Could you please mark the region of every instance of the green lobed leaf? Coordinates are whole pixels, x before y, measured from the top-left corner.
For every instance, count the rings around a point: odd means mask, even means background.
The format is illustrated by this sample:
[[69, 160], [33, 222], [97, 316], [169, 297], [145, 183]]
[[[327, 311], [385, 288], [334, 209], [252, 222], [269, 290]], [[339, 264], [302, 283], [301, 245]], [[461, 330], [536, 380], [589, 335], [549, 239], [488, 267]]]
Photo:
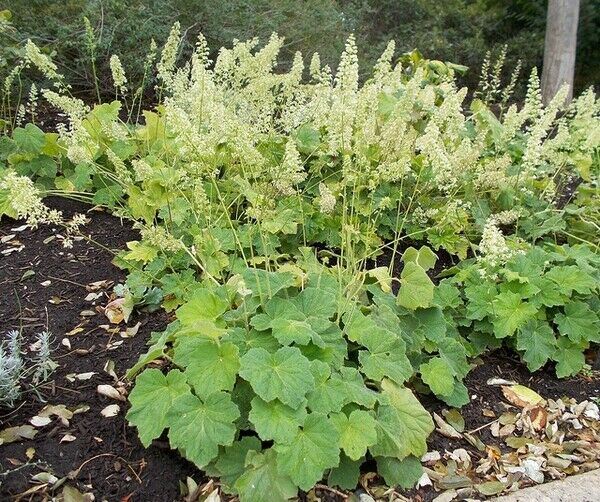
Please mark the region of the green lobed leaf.
[[562, 378], [575, 375], [585, 366], [585, 358], [583, 352], [583, 347], [570, 341], [567, 337], [559, 337], [557, 341], [558, 350], [555, 351], [552, 359], [557, 362], [556, 369], [557, 378]]
[[340, 462], [338, 466], [331, 469], [327, 480], [329, 486], [337, 486], [343, 489], [352, 490], [357, 487], [360, 475], [360, 468], [364, 458], [355, 461], [350, 459], [343, 453], [340, 456]]
[[376, 422], [370, 413], [363, 410], [354, 410], [348, 415], [342, 412], [331, 415], [331, 421], [338, 431], [340, 436], [340, 445], [348, 457], [353, 460], [357, 460], [366, 455], [367, 449], [377, 442]]
[[263, 441], [273, 440], [279, 443], [283, 443], [292, 439], [298, 429], [303, 423], [307, 415], [306, 407], [301, 407], [294, 409], [276, 400], [267, 403], [258, 397], [254, 397], [251, 402], [251, 409], [249, 415], [249, 419], [254, 426], [256, 431]]
[[434, 394], [442, 396], [452, 394], [454, 387], [454, 373], [445, 361], [439, 357], [434, 357], [425, 363], [422, 363], [419, 368], [423, 382], [428, 385], [431, 390]]
[[600, 328], [598, 316], [591, 310], [587, 304], [581, 301], [571, 301], [564, 306], [564, 313], [559, 313], [555, 316], [554, 320], [558, 327], [560, 333], [568, 337], [573, 343], [586, 342], [592, 341], [595, 342], [600, 342]]
[[174, 350], [174, 363], [185, 368], [185, 375], [188, 381], [193, 387], [197, 395], [204, 397], [215, 391], [224, 390], [231, 391], [234, 386], [240, 365], [238, 347], [231, 342], [227, 342], [219, 344], [212, 340], [199, 336], [180, 336]]
[[410, 310], [414, 310], [418, 308], [426, 308], [431, 305], [433, 298], [435, 286], [422, 267], [414, 262], [407, 262], [402, 271], [400, 281], [401, 285], [397, 299], [397, 304]]
[[277, 399], [293, 408], [298, 408], [303, 402], [307, 393], [314, 388], [314, 379], [310, 370], [311, 366], [309, 360], [303, 356], [299, 349], [295, 347], [283, 347], [273, 354], [262, 348], [252, 348], [241, 359], [241, 366], [239, 375], [250, 383], [254, 391], [264, 400], [268, 402]]
[[169, 439], [172, 447], [181, 449], [185, 457], [201, 468], [211, 462], [219, 453], [219, 445], [228, 446], [233, 443], [236, 432], [235, 420], [240, 417], [240, 412], [231, 399], [230, 394], [223, 392], [216, 392], [211, 394], [203, 400], [190, 394], [184, 395], [174, 400], [168, 414], [169, 432]]
[[582, 294], [589, 294], [598, 288], [598, 282], [589, 274], [575, 265], [569, 266], [556, 266], [546, 273], [545, 276], [555, 282], [558, 286], [561, 292], [570, 297], [573, 291]]
[[390, 457], [379, 457], [376, 459], [377, 463], [377, 471], [384, 479], [387, 485], [391, 487], [399, 486], [404, 489], [408, 489], [413, 487], [423, 474], [423, 470], [420, 460], [414, 456], [409, 456], [401, 460]]
[[190, 395], [190, 388], [186, 381], [185, 375], [181, 371], [173, 369], [166, 376], [158, 369], [145, 369], [136, 379], [134, 387], [129, 395], [131, 406], [126, 417], [129, 422], [137, 427], [140, 440], [145, 447], [149, 446], [152, 440], [158, 438], [169, 424], [167, 417], [168, 413], [176, 399], [186, 395]]
[[252, 502], [261, 501], [284, 502], [292, 498], [296, 497], [298, 489], [295, 483], [286, 475], [281, 473], [277, 466], [277, 454], [272, 448], [260, 453], [251, 451], [247, 454], [245, 471], [238, 479], [234, 486], [239, 496], [240, 502]]
[[520, 295], [515, 293], [506, 292], [498, 294], [493, 303], [494, 313], [495, 315], [493, 321], [494, 329], [494, 333], [497, 338], [504, 338], [513, 335], [517, 329], [521, 327], [534, 317], [538, 309], [533, 305], [527, 302], [522, 301]]
[[556, 350], [556, 337], [551, 327], [545, 322], [541, 322], [532, 320], [519, 329], [516, 336], [517, 342], [517, 349], [523, 351], [522, 357], [530, 371], [537, 371], [552, 357]]
[[325, 470], [339, 464], [340, 450], [338, 444], [340, 437], [336, 428], [325, 414], [312, 413], [307, 416], [302, 427], [298, 429], [295, 435], [290, 441], [280, 444], [275, 444], [273, 448], [277, 451], [277, 462], [280, 472], [287, 475], [302, 489], [306, 491], [313, 487], [323, 476]]
[[378, 440], [376, 444], [369, 449], [373, 456], [394, 457], [401, 460], [411, 454], [420, 458], [427, 450], [426, 439], [434, 429], [433, 420], [414, 395], [411, 390], [400, 386], [387, 379], [382, 381], [382, 392], [388, 403], [379, 406], [376, 417]]
[[217, 470], [220, 480], [222, 488], [229, 493], [237, 494], [237, 492], [234, 486], [236, 482], [245, 472], [245, 464], [248, 451], [261, 451], [261, 443], [259, 439], [253, 436], [248, 436], [236, 441], [230, 446], [224, 447], [222, 451], [219, 455], [214, 465]]
[[330, 367], [327, 363], [317, 360], [311, 361], [311, 368], [315, 381], [315, 387], [307, 396], [309, 409], [314, 412], [328, 413], [333, 412], [337, 412], [341, 410], [346, 401], [346, 385], [340, 376], [336, 373], [332, 373]]
[[189, 301], [176, 311], [177, 317], [183, 325], [192, 325], [199, 321], [215, 321], [226, 311], [229, 306], [228, 302], [213, 291], [203, 288], [194, 292]]

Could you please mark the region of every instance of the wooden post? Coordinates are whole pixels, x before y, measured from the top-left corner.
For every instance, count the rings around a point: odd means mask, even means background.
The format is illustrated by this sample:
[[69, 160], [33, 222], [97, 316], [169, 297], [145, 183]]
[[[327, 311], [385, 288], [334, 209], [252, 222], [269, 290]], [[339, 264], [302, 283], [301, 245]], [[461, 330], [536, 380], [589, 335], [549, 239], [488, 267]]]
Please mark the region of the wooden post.
[[578, 24], [580, 0], [549, 0], [548, 6], [542, 77], [542, 95], [543, 101], [546, 105], [555, 95], [564, 83], [569, 84], [569, 93], [566, 101], [572, 100], [577, 38], [577, 28]]

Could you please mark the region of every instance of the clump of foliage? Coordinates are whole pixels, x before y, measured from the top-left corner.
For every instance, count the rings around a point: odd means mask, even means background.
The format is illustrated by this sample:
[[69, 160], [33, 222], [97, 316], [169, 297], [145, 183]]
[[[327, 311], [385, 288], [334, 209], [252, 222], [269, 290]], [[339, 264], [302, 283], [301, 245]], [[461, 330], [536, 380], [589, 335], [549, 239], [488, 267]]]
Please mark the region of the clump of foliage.
[[33, 357], [26, 359], [24, 355], [24, 344], [20, 331], [14, 330], [8, 333], [0, 345], [0, 406], [10, 407], [22, 397], [24, 386], [35, 393], [38, 385], [46, 381], [57, 365], [51, 358], [50, 339], [50, 334], [45, 331], [38, 334], [34, 343], [35, 351]]
[[[349, 37], [336, 74], [314, 54], [307, 70], [298, 52], [288, 72], [275, 70], [283, 39], [275, 34], [260, 49], [255, 39], [221, 49], [213, 63], [205, 38], [201, 35], [187, 64], [176, 65], [181, 36], [177, 23], [156, 61], [156, 92], [161, 100], [154, 110], [141, 110], [140, 83], [127, 74], [117, 56], [109, 61], [116, 99], [90, 107], [73, 96], [53, 62], [30, 41], [23, 64], [41, 71], [51, 84], [40, 95], [64, 115], [56, 133], [44, 132], [33, 123], [18, 127], [0, 143], [0, 213], [26, 218], [33, 225], [49, 222], [66, 226], [65, 245], [82, 222], [80, 217], [68, 222], [42, 204], [43, 195], [58, 193], [110, 208], [116, 214], [134, 221], [141, 234], [114, 261], [130, 273], [116, 291], [123, 297], [123, 310], [164, 308], [177, 316], [164, 333], [154, 333], [149, 350], [129, 372], [136, 380], [128, 416], [146, 445], [167, 430], [170, 444], [245, 500], [286, 499], [327, 477], [331, 485], [354, 488], [362, 461], [373, 457], [388, 484], [409, 486], [420, 476], [419, 456], [434, 425], [412, 390], [431, 394], [457, 408], [470, 401], [463, 380], [470, 368], [468, 359], [503, 343], [518, 350], [533, 371], [553, 359], [560, 377], [581, 370], [584, 350], [598, 339], [598, 226], [586, 197], [599, 186], [600, 107], [592, 88], [567, 106], [564, 88], [547, 107], [542, 106], [537, 71], [531, 72], [524, 106], [508, 105], [512, 85], [502, 89], [495, 68], [481, 72], [487, 84], [468, 110], [463, 105], [467, 92], [455, 79], [462, 66], [424, 59], [417, 50], [396, 60], [391, 41], [375, 65], [373, 75], [361, 85], [355, 40]], [[446, 278], [437, 284], [437, 254], [447, 256], [458, 265], [440, 272]], [[563, 201], [563, 187], [574, 185], [575, 196]], [[156, 360], [165, 361], [165, 371], [145, 366]], [[491, 112], [498, 99], [500, 112]]]

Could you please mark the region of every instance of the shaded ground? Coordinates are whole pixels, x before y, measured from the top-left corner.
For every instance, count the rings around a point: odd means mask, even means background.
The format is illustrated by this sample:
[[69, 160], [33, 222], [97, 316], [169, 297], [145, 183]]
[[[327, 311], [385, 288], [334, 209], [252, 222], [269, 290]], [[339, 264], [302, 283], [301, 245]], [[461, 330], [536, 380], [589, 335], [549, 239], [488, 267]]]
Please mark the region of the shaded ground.
[[[47, 241], [56, 231], [45, 226], [35, 230], [14, 231], [22, 223], [6, 220], [0, 222], [0, 238], [15, 235], [0, 245], [0, 252], [23, 246], [20, 251], [0, 255], [0, 337], [12, 328], [21, 328], [31, 342], [35, 333], [47, 328], [54, 334], [54, 358], [60, 365], [49, 383], [40, 390], [48, 404], [72, 406], [89, 405], [89, 411], [73, 416], [67, 428], [58, 421], [40, 429], [35, 439], [0, 446], [0, 500], [9, 500], [33, 487], [31, 476], [42, 471], [51, 472], [60, 478], [81, 467], [71, 482], [83, 492], [93, 492], [97, 500], [118, 501], [171, 501], [179, 499], [179, 482], [192, 475], [198, 483], [204, 477], [193, 466], [159, 442], [147, 449], [142, 447], [133, 428], [128, 427], [124, 418], [126, 403], [119, 403], [120, 411], [116, 417], [106, 418], [99, 413], [108, 405], [116, 403], [96, 393], [96, 385], [115, 383], [103, 369], [108, 360], [114, 361], [116, 375], [121, 377], [144, 350], [150, 332], [162, 330], [170, 320], [162, 313], [134, 315], [128, 326], [141, 322], [138, 333], [131, 338], [123, 338], [100, 327], [109, 323], [104, 315], [96, 311], [96, 306], [106, 304], [111, 287], [101, 290], [102, 295], [94, 301], [84, 300], [89, 292], [85, 285], [98, 281], [122, 282], [126, 275], [111, 264], [112, 250], [122, 249], [127, 241], [135, 239], [137, 233], [105, 213], [95, 211], [88, 214], [92, 221], [85, 228], [88, 235], [108, 250], [84, 240], [76, 242], [71, 250], [63, 249], [58, 239]], [[546, 398], [573, 397], [579, 401], [600, 396], [600, 381], [590, 378], [557, 380], [549, 367], [532, 375], [507, 351], [497, 351], [481, 360], [465, 381], [472, 398], [471, 403], [461, 410], [468, 432], [479, 428], [478, 437], [486, 444], [503, 448], [502, 440], [492, 436], [488, 425], [492, 419], [483, 415], [482, 410], [490, 410], [499, 415], [506, 410], [500, 388], [486, 384], [489, 378], [498, 377], [519, 382], [535, 390]], [[14, 410], [0, 409], [0, 429], [25, 424], [45, 406], [31, 393]], [[429, 441], [430, 449], [442, 452], [463, 447], [476, 459], [484, 455], [464, 440], [451, 440], [434, 432]], [[58, 200], [50, 203], [68, 215], [90, 209], [80, 204]], [[431, 500], [438, 494], [430, 486], [404, 494], [416, 501]], [[435, 399], [424, 397], [423, 402], [429, 410], [440, 413], [444, 405]], [[88, 381], [68, 380], [66, 375], [96, 372]], [[323, 491], [322, 498], [328, 500], [342, 500], [342, 496]], [[44, 491], [40, 489], [22, 500], [40, 500]], [[29, 464], [25, 466], [29, 448], [36, 449]], [[60, 442], [67, 433], [77, 438], [70, 442]], [[71, 349], [61, 343], [65, 337], [70, 341]], [[78, 327], [83, 328], [78, 333], [65, 336]]]
[[[72, 250], [65, 250], [57, 240], [43, 244], [54, 232], [53, 228], [41, 227], [35, 231], [13, 232], [20, 223], [4, 220], [0, 225], [0, 238], [12, 234], [25, 246], [22, 250], [0, 258], [0, 335], [4, 336], [9, 329], [22, 327], [24, 335], [31, 338], [46, 326], [54, 336], [53, 359], [60, 364], [50, 383], [40, 390], [49, 404], [63, 404], [69, 407], [89, 405], [89, 411], [74, 416], [68, 427], [50, 425], [40, 430], [33, 440], [0, 446], [0, 472], [21, 468], [0, 478], [0, 501], [30, 488], [32, 475], [39, 472], [40, 468], [19, 466], [17, 462], [26, 462], [26, 448], [35, 447], [33, 459], [48, 467], [59, 479], [86, 462], [76, 479], [82, 485], [90, 485], [98, 500], [176, 500], [179, 493], [179, 480], [194, 472], [194, 468], [175, 453], [156, 447], [144, 449], [138, 440], [134, 429], [126, 426], [124, 404], [116, 418], [104, 418], [99, 412], [106, 406], [115, 402], [97, 394], [97, 384], [111, 384], [114, 380], [102, 369], [108, 360], [114, 361], [116, 374], [121, 377], [143, 351], [150, 332], [162, 330], [169, 321], [161, 314], [134, 316], [129, 325], [142, 322], [136, 337], [123, 339], [117, 334], [112, 336], [98, 326], [108, 324], [106, 317], [99, 313], [90, 317], [80, 316], [81, 312], [93, 313], [95, 306], [84, 298], [89, 294], [85, 286], [91, 282], [107, 280], [117, 282], [125, 280], [125, 274], [111, 264], [113, 253], [86, 241], [75, 242]], [[93, 240], [111, 249], [123, 248], [126, 242], [136, 238], [136, 232], [120, 224], [119, 220], [104, 213], [94, 212], [89, 214], [92, 220], [85, 230]], [[13, 411], [0, 409], [1, 428], [24, 424], [44, 406], [34, 395], [30, 395]], [[63, 210], [66, 215], [87, 210], [86, 206], [66, 201], [54, 201], [51, 205]], [[65, 375], [97, 372], [90, 380], [69, 382]], [[66, 333], [79, 326], [84, 330], [69, 337], [71, 350], [60, 343]], [[58, 443], [66, 433], [76, 437], [75, 441]], [[95, 304], [105, 304], [107, 300], [104, 294]], [[1, 244], [0, 251], [8, 249], [8, 244]], [[27, 277], [29, 269], [36, 273]], [[50, 280], [48, 287], [40, 284]]]

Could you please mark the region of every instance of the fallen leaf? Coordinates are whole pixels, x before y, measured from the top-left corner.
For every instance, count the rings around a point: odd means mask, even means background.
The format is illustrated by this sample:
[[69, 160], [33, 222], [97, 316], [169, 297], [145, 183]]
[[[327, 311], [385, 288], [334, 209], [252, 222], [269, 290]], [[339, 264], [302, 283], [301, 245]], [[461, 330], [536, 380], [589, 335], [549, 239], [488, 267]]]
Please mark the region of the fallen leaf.
[[456, 490], [452, 489], [453, 490], [448, 490], [444, 492], [438, 496], [433, 499], [432, 502], [449, 502], [457, 498], [458, 494], [457, 494]]
[[91, 499], [85, 497], [81, 492], [74, 487], [70, 485], [65, 485], [62, 492], [62, 496], [63, 502], [86, 502]]
[[103, 371], [110, 375], [115, 381], [119, 381], [115, 371], [115, 365], [114, 361], [110, 360], [107, 360], [103, 368]]
[[487, 380], [487, 385], [495, 386], [498, 385], [517, 385], [517, 382], [516, 382], [509, 380], [502, 379], [502, 378], [495, 377]]
[[443, 410], [442, 413], [447, 422], [458, 432], [463, 432], [465, 427], [465, 423], [464, 419], [458, 409], [453, 408], [449, 410]]
[[113, 280], [100, 280], [102, 281], [97, 281], [90, 283], [86, 286], [87, 291], [96, 291], [100, 289], [105, 289], [109, 287], [113, 284]]
[[117, 400], [124, 401], [125, 399], [121, 393], [116, 389], [112, 386], [107, 384], [97, 385], [97, 392], [102, 395]]
[[30, 460], [33, 459], [36, 450], [32, 447], [30, 447], [26, 449], [25, 453], [26, 457]]
[[458, 439], [462, 438], [461, 434], [449, 424], [443, 420], [444, 419], [435, 413], [434, 412], [433, 417], [437, 425], [438, 426], [436, 430], [441, 434], [449, 438], [453, 438]]
[[42, 472], [32, 476], [32, 480], [47, 484], [54, 485], [58, 480], [58, 478], [52, 474], [47, 472]]
[[65, 334], [67, 336], [72, 336], [79, 333], [84, 331], [84, 328], [79, 326], [78, 326], [73, 329]]
[[129, 327], [127, 327], [125, 331], [120, 332], [121, 337], [126, 338], [130, 338], [136, 335], [141, 325], [141, 322], [138, 322], [135, 326]]
[[535, 430], [539, 431], [543, 430], [546, 426], [548, 413], [544, 408], [538, 406], [531, 409], [530, 414], [531, 423], [534, 429]]
[[20, 426], [10, 427], [1, 431], [0, 432], [0, 444], [6, 444], [24, 439], [30, 439], [34, 438], [38, 431], [34, 429], [31, 425], [24, 425]]
[[512, 404], [521, 408], [528, 406], [535, 406], [544, 402], [544, 399], [534, 391], [527, 387], [522, 385], [515, 385], [513, 386], [502, 386], [502, 391], [506, 399]]
[[126, 306], [126, 302], [125, 298], [118, 298], [108, 303], [104, 309], [104, 313], [111, 323], [116, 324], [123, 322], [127, 322], [132, 311], [131, 308]]
[[484, 452], [486, 448], [484, 443], [478, 437], [473, 435], [473, 434], [468, 433], [464, 433], [463, 435], [464, 437], [469, 443], [480, 451]]
[[66, 442], [71, 442], [77, 439], [76, 438], [76, 437], [70, 434], [65, 434], [61, 439], [59, 442], [61, 443]]
[[84, 299], [84, 300], [90, 302], [102, 297], [103, 293], [101, 292], [96, 293], [92, 292], [91, 291]]
[[476, 485], [475, 488], [482, 494], [488, 496], [496, 495], [504, 491], [507, 487], [507, 483], [502, 482], [498, 481], [489, 481]]
[[106, 418], [114, 417], [114, 416], [118, 415], [120, 409], [119, 405], [115, 404], [107, 406], [102, 410], [101, 409], [101, 414]]
[[49, 417], [33, 416], [29, 421], [33, 426], [38, 427], [42, 427], [46, 426], [52, 422], [52, 419]]
[[439, 451], [435, 450], [434, 451], [428, 452], [423, 455], [420, 462], [424, 463], [435, 462], [441, 459], [441, 456]]

